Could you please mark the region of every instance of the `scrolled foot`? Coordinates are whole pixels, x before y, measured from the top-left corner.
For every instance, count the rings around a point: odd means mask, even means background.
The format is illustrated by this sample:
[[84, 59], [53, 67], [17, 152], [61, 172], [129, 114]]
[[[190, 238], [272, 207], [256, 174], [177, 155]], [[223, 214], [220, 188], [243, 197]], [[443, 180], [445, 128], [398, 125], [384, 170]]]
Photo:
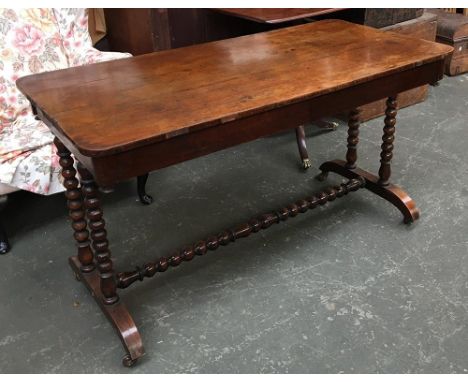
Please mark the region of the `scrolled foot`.
[[302, 160], [303, 166], [303, 168], [306, 170], [310, 168], [311, 166], [311, 164], [310, 159], [306, 158], [308, 159], [304, 159]]
[[122, 364], [126, 367], [131, 367], [135, 365], [137, 361], [137, 359], [132, 359], [130, 355], [128, 354], [126, 354], [122, 359]]
[[357, 167], [354, 169], [350, 169], [346, 167], [347, 162], [342, 160], [335, 160], [323, 163], [319, 168], [324, 172], [333, 172], [349, 179], [353, 179], [359, 176], [363, 177], [366, 181], [365, 184], [365, 188], [393, 204], [393, 205], [399, 209], [403, 216], [403, 220], [405, 224], [413, 223], [420, 218], [420, 212], [412, 198], [401, 188], [391, 183], [387, 186], [383, 186], [379, 183], [380, 177], [370, 173]]
[[315, 179], [321, 182], [326, 180], [328, 176], [328, 172], [322, 172], [317, 175], [316, 175]]

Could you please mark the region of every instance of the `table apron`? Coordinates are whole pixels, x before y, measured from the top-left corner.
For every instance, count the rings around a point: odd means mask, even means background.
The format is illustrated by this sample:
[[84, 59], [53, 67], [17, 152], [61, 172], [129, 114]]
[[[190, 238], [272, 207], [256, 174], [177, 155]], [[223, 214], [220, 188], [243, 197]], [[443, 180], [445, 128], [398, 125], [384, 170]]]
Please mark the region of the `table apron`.
[[237, 120], [199, 129], [193, 128], [189, 133], [173, 137], [166, 140], [102, 157], [89, 157], [82, 155], [45, 114], [38, 110], [38, 114], [49, 126], [53, 132], [75, 156], [93, 175], [97, 183], [102, 186], [112, 186], [121, 181], [155, 170], [166, 167], [273, 134], [296, 127], [322, 117], [329, 116], [373, 102], [428, 83], [435, 83], [443, 77], [443, 59], [409, 69], [405, 71], [378, 78], [327, 94], [292, 104], [275, 108]]

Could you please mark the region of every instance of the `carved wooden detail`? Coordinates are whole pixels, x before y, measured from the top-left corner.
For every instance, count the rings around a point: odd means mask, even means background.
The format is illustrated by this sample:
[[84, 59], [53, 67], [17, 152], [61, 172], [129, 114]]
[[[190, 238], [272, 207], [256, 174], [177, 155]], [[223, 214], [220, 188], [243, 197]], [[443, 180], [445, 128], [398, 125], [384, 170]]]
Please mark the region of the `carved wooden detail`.
[[81, 272], [90, 272], [95, 268], [94, 264], [93, 253], [90, 246], [89, 235], [83, 205], [82, 194], [79, 188], [79, 182], [76, 176], [76, 171], [74, 167], [74, 161], [69, 150], [55, 137], [54, 143], [57, 148], [57, 153], [59, 157], [59, 163], [62, 169], [61, 174], [63, 178], [63, 184], [66, 190], [65, 194], [69, 211], [69, 215], [72, 221], [72, 227], [74, 231], [74, 237], [76, 241], [78, 249], [78, 258], [81, 264]]
[[358, 109], [354, 109], [349, 112], [348, 124], [349, 130], [348, 128], [347, 149], [346, 158], [347, 164], [346, 162], [346, 167], [352, 169], [356, 168], [357, 154], [357, 147], [359, 140], [359, 129], [360, 123], [359, 119], [360, 113]]
[[179, 265], [184, 261], [190, 261], [196, 256], [201, 256], [205, 254], [209, 251], [213, 251], [217, 249], [221, 246], [225, 246], [241, 238], [244, 238], [263, 229], [267, 229], [272, 225], [296, 216], [300, 213], [304, 213], [309, 210], [332, 201], [349, 193], [357, 190], [365, 185], [364, 178], [359, 177], [337, 186], [331, 187], [326, 190], [305, 199], [302, 199], [279, 210], [256, 217], [241, 225], [233, 229], [229, 229], [176, 252], [167, 258], [163, 256], [154, 262], [147, 263], [142, 267], [137, 267], [136, 270], [128, 272], [121, 272], [117, 274], [117, 284], [118, 288], [126, 288], [134, 282], [138, 280], [142, 281], [146, 277], [152, 277], [158, 272], [165, 272], [170, 266], [175, 267]]
[[385, 113], [386, 116], [384, 121], [385, 123], [383, 130], [384, 133], [382, 137], [383, 142], [381, 146], [381, 163], [379, 171], [379, 184], [383, 186], [388, 186], [391, 173], [391, 160], [393, 156], [393, 152], [394, 144], [393, 146], [395, 129], [397, 110], [397, 102], [396, 97], [393, 96], [388, 98], [386, 103], [387, 107]]
[[92, 244], [97, 262], [97, 267], [100, 274], [100, 281], [101, 289], [105, 304], [112, 304], [116, 302], [120, 299], [116, 292], [116, 286], [111, 255], [109, 248], [109, 243], [107, 239], [107, 232], [105, 228], [105, 222], [103, 218], [103, 212], [100, 205], [99, 192], [97, 187], [91, 174], [86, 168], [79, 163], [78, 168], [81, 177], [82, 189], [87, 216], [91, 233]]
[[317, 179], [324, 179], [329, 172], [333, 172], [352, 180], [357, 177], [362, 177], [366, 180], [365, 184], [365, 188], [378, 195], [391, 203], [398, 208], [403, 215], [404, 219], [404, 223], [411, 223], [417, 220], [420, 216], [420, 212], [414, 201], [406, 192], [396, 185], [389, 183], [388, 186], [383, 186], [379, 184], [377, 176], [366, 171], [358, 167], [354, 169], [347, 169], [345, 160], [335, 160], [331, 161], [327, 161], [320, 166], [322, 173]]
[[125, 350], [125, 355], [122, 360], [123, 365], [128, 367], [134, 365], [139, 358], [143, 356], [145, 352], [140, 334], [132, 317], [126, 307], [124, 303], [120, 301], [114, 304], [106, 304], [101, 291], [100, 282], [100, 277], [98, 272], [81, 273], [78, 260], [76, 256], [69, 257], [70, 266], [76, 274], [80, 276], [79, 280], [87, 287], [99, 306], [107, 317], [119, 336]]

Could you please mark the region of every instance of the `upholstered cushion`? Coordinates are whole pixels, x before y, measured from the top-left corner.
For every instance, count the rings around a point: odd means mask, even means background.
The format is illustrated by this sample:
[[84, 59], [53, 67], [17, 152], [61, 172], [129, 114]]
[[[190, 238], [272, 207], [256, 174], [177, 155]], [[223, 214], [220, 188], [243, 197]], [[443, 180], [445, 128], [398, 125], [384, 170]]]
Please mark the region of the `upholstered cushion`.
[[53, 141], [53, 136], [45, 125], [40, 121], [35, 120], [28, 101], [17, 89], [15, 82], [18, 78], [30, 74], [120, 58], [129, 57], [128, 53], [101, 52], [93, 48], [88, 31], [88, 22], [86, 9], [0, 9], [0, 183], [41, 194], [50, 194], [64, 190], [60, 181], [60, 171]]
[[59, 29], [56, 22], [54, 13], [52, 9], [1, 9], [0, 14], [0, 130], [7, 124], [12, 122], [20, 115], [26, 115], [29, 111], [29, 103], [16, 87], [15, 81], [24, 75], [65, 68], [69, 66]]

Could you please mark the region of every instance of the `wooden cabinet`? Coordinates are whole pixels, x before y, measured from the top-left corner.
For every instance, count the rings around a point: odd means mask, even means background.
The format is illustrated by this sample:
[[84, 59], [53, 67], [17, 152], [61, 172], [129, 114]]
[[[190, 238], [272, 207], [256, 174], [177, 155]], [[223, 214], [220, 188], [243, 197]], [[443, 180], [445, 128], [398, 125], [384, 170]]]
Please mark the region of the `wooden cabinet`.
[[168, 9], [162, 8], [146, 9], [142, 8], [120, 9], [105, 9], [105, 16], [109, 42], [111, 50], [129, 52], [136, 55], [201, 43], [206, 41], [205, 14], [204, 9]]
[[[109, 45], [111, 50], [129, 52], [136, 55], [212, 41], [260, 32], [303, 22], [299, 20], [274, 25], [262, 23], [231, 16], [220, 11], [200, 8], [185, 8], [181, 9], [167, 8], [127, 8], [125, 9], [105, 9], [105, 15]], [[343, 10], [319, 16], [315, 19], [333, 18], [346, 20], [361, 24], [380, 28], [398, 23], [421, 16], [423, 9], [369, 9], [357, 8]]]

